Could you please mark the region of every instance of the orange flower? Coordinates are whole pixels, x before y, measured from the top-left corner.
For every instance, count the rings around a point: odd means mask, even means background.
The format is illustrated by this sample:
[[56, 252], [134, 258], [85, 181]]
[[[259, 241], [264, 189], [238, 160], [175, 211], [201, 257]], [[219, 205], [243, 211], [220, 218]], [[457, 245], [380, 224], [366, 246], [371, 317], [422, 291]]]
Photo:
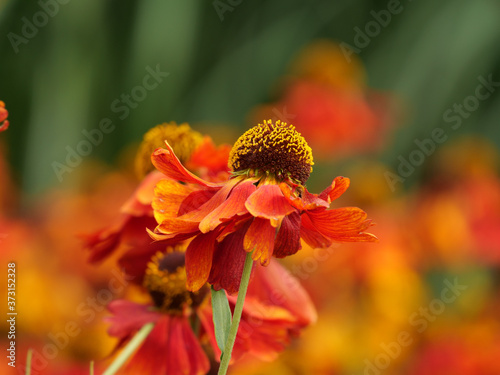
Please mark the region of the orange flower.
[[0, 132], [7, 130], [9, 126], [9, 122], [8, 120], [7, 122], [8, 112], [5, 108], [5, 104], [4, 102], [0, 100]]
[[[184, 253], [181, 246], [156, 255], [145, 270], [144, 285], [151, 297], [152, 304], [140, 304], [124, 300], [116, 300], [109, 305], [109, 309], [113, 315], [107, 320], [112, 323], [109, 331], [110, 335], [118, 337], [122, 345], [133, 337], [136, 331], [149, 322], [155, 323], [154, 328], [134, 356], [123, 369], [123, 374], [153, 373], [162, 375], [181, 374], [206, 374], [210, 368], [210, 363], [203, 349], [204, 344], [210, 344], [209, 352], [214, 352], [215, 358], [219, 358], [221, 354], [216, 342], [209, 296], [207, 285], [195, 293], [186, 290], [185, 283]], [[242, 318], [242, 324], [238, 333], [233, 354], [233, 360], [247, 353], [263, 360], [272, 360], [302, 328], [316, 320], [316, 312], [307, 294], [293, 277], [285, 269], [275, 262], [270, 265], [270, 272], [256, 272], [250, 284]], [[228, 298], [233, 309], [236, 302], [234, 298]], [[199, 329], [191, 329], [192, 321], [195, 327], [199, 325]]]
[[339, 197], [349, 187], [349, 178], [337, 177], [330, 186], [319, 195], [312, 194], [303, 186], [312, 171], [313, 160], [311, 150], [302, 136], [290, 124], [268, 120], [244, 133], [234, 145], [229, 158], [229, 166], [233, 172], [231, 178], [222, 184], [208, 182], [194, 175], [184, 168], [167, 142], [166, 149], [157, 149], [152, 156], [153, 165], [167, 177], [156, 185], [153, 206], [155, 217], [159, 224], [151, 234], [152, 238], [170, 243], [193, 238], [186, 251], [187, 288], [192, 291], [200, 289], [207, 281], [217, 289], [225, 289], [230, 295], [238, 291], [246, 252], [252, 252], [252, 258], [267, 266], [272, 256], [282, 258], [295, 253], [301, 248], [300, 238], [313, 247], [325, 247], [337, 242], [375, 241], [376, 237], [363, 231], [372, 225], [365, 212], [355, 206], [328, 210], [331, 202]]

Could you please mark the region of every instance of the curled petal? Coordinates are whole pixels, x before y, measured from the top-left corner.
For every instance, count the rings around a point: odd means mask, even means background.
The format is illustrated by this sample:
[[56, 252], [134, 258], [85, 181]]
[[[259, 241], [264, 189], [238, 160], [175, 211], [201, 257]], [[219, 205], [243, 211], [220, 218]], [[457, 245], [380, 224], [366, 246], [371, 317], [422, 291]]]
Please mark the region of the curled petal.
[[287, 184], [281, 182], [280, 187], [283, 194], [288, 201], [296, 208], [301, 211], [310, 210], [323, 207], [324, 208], [329, 208], [329, 202], [319, 197], [318, 195], [312, 194], [305, 189], [303, 190], [301, 198], [292, 193], [291, 187]]
[[301, 219], [299, 213], [292, 213], [284, 218], [279, 229], [274, 246], [274, 256], [278, 258], [283, 258], [287, 256], [295, 254], [299, 250], [301, 249], [300, 234], [300, 229]]
[[335, 178], [331, 185], [327, 188], [321, 193], [320, 192], [319, 198], [323, 199], [328, 201], [329, 203], [338, 198], [347, 190], [350, 184], [350, 179], [345, 177], [340, 176]]
[[376, 236], [364, 232], [367, 228], [371, 226], [371, 220], [366, 220], [367, 214], [359, 208], [353, 207], [346, 207], [330, 210], [316, 210], [305, 213], [308, 217], [312, 226], [321, 234], [331, 240], [341, 242], [373, 242], [377, 241]]
[[245, 205], [248, 211], [254, 216], [271, 220], [272, 226], [277, 226], [280, 219], [296, 210], [288, 201], [284, 196], [279, 186], [272, 184], [267, 184], [258, 187], [256, 191], [248, 197]]
[[173, 151], [169, 144], [165, 140], [166, 149], [160, 148], [154, 151], [151, 158], [154, 166], [167, 177], [173, 180], [205, 186], [216, 186], [218, 185], [203, 180], [187, 170], [181, 163]]
[[171, 235], [183, 233], [194, 233], [198, 231], [198, 224], [195, 222], [185, 220], [177, 218], [166, 218], [156, 227], [155, 231], [156, 233], [165, 234], [169, 234]]
[[245, 251], [250, 252], [253, 250], [252, 259], [255, 261], [259, 260], [263, 266], [267, 266], [269, 263], [273, 254], [274, 242], [276, 234], [276, 228], [272, 226], [268, 219], [255, 218], [249, 228], [245, 235], [243, 245]]

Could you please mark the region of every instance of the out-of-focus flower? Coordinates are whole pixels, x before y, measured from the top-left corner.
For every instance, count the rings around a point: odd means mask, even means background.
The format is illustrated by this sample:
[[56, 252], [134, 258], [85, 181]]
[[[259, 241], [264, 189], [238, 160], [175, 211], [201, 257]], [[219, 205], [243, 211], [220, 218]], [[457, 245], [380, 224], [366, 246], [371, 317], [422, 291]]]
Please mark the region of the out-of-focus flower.
[[[145, 324], [153, 322], [155, 325], [152, 331], [141, 346], [123, 369], [123, 374], [151, 373], [168, 375], [177, 374], [205, 374], [211, 367], [204, 349], [219, 358], [221, 354], [216, 342], [207, 284], [197, 292], [191, 292], [186, 289], [186, 279], [183, 244], [175, 247], [169, 247], [166, 253], [157, 253], [148, 265], [144, 277], [144, 286], [151, 296], [151, 304], [140, 304], [124, 300], [118, 300], [111, 303], [109, 308], [113, 315], [108, 319], [112, 324], [109, 330], [110, 334], [119, 338], [122, 345], [126, 342]], [[234, 347], [233, 360], [237, 359], [246, 353], [262, 360], [272, 360], [302, 328], [316, 320], [316, 313], [307, 295], [294, 278], [277, 263], [272, 262], [269, 272], [256, 272], [250, 284], [243, 312], [242, 321]], [[237, 299], [229, 297], [230, 306], [234, 308]]]
[[500, 200], [500, 180], [496, 168], [499, 159], [498, 155], [487, 141], [469, 138], [455, 142], [439, 152], [428, 174], [428, 180], [414, 202], [416, 215], [413, 221], [419, 241], [424, 249], [433, 249], [434, 253], [449, 264], [468, 262], [471, 258], [491, 264], [500, 264]]
[[159, 125], [147, 132], [136, 156], [136, 170], [139, 176], [144, 177], [134, 193], [123, 205], [119, 217], [109, 226], [92, 234], [84, 236], [86, 247], [91, 251], [90, 261], [94, 263], [101, 261], [117, 251], [121, 254], [119, 263], [129, 275], [134, 276], [134, 282], [142, 283], [142, 271], [153, 254], [166, 248], [162, 243], [152, 243], [151, 238], [147, 235], [146, 228], [153, 229], [157, 224], [153, 216], [153, 211], [151, 204], [153, 199], [154, 187], [165, 175], [153, 170], [151, 162], [151, 153], [166, 140], [172, 143], [177, 151], [181, 153], [183, 160], [195, 171], [206, 178], [212, 180], [227, 179], [228, 174], [227, 161], [229, 150], [229, 146], [224, 145], [216, 147], [208, 136], [203, 137], [200, 133], [192, 130], [188, 124], [177, 125], [172, 122]]
[[278, 118], [284, 121], [293, 122], [300, 131], [308, 140], [315, 152], [316, 156], [319, 160], [379, 150], [385, 143], [387, 132], [391, 123], [388, 96], [370, 91], [365, 86], [364, 78], [365, 73], [361, 63], [355, 56], [350, 56], [351, 61], [347, 61], [339, 45], [330, 41], [322, 40], [309, 45], [301, 52], [292, 66], [291, 77], [286, 80], [280, 99], [273, 103], [264, 105], [256, 109], [251, 117], [252, 121], [262, 118]]
[[193, 238], [186, 251], [187, 289], [196, 291], [208, 282], [218, 289], [222, 288], [232, 294], [238, 290], [246, 252], [252, 252], [252, 259], [259, 260], [263, 266], [269, 264], [272, 255], [279, 258], [294, 254], [301, 248], [300, 237], [313, 247], [325, 247], [337, 242], [375, 241], [377, 237], [364, 232], [371, 224], [365, 212], [358, 208], [351, 207], [328, 210], [330, 203], [341, 195], [349, 187], [349, 178], [337, 177], [330, 186], [319, 195], [310, 194], [303, 185], [311, 173], [313, 162], [311, 150], [304, 139], [293, 127], [279, 121], [274, 123], [270, 120], [251, 129], [241, 136], [232, 149], [229, 160], [232, 176], [226, 183], [217, 184], [205, 181], [197, 177], [184, 168], [170, 146], [155, 151], [152, 158], [154, 164], [167, 178], [157, 183], [153, 205], [156, 220], [159, 224], [151, 235], [154, 239], [172, 242]]
[[7, 122], [8, 112], [5, 108], [5, 104], [4, 102], [0, 100], [0, 132], [7, 130], [9, 126], [9, 122], [8, 120]]

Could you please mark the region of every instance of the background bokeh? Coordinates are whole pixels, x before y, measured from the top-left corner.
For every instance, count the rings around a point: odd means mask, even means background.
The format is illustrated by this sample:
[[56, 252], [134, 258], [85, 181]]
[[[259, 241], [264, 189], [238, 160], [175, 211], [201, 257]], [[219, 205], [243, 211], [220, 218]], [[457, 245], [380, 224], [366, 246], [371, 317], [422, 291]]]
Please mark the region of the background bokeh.
[[[75, 322], [83, 330], [62, 347], [51, 362], [54, 373], [84, 373], [89, 360], [108, 356], [114, 343], [106, 334], [100, 318], [106, 314], [103, 302], [89, 310], [88, 298], [97, 297], [113, 276], [113, 260], [94, 268], [88, 265], [78, 235], [96, 230], [110, 221], [138, 183], [133, 173], [133, 155], [145, 132], [156, 124], [169, 121], [186, 122], [218, 143], [233, 143], [241, 133], [262, 119], [275, 117], [292, 123], [308, 138], [317, 162], [307, 188], [318, 193], [338, 174], [351, 177], [351, 188], [339, 204], [361, 206], [378, 225], [371, 230], [380, 238], [379, 244], [340, 246], [325, 259], [317, 260], [308, 248], [285, 262], [312, 294], [320, 319], [275, 362], [268, 364], [246, 359], [234, 374], [500, 374], [496, 359], [500, 353], [499, 291], [500, 239], [500, 191], [499, 168], [500, 126], [500, 2], [496, 0], [332, 1], [128, 1], [0, 1], [0, 96], [9, 112], [10, 128], [0, 135], [0, 183], [1, 255], [4, 264], [11, 260], [18, 261], [18, 307], [24, 318], [19, 324], [18, 350], [50, 344], [49, 333], [64, 331], [66, 322]], [[59, 178], [54, 165], [67, 164], [68, 149], [74, 150], [106, 118], [113, 124], [111, 130]], [[443, 302], [442, 292], [451, 283], [465, 286], [451, 303]], [[411, 343], [397, 350], [391, 344], [405, 331]], [[2, 341], [8, 327], [2, 326]]]

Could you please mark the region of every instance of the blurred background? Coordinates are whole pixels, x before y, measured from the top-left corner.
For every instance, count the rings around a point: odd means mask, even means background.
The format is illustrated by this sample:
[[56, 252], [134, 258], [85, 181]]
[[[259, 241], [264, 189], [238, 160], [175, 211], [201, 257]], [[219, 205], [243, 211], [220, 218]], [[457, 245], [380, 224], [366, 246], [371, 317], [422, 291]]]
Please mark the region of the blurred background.
[[[115, 342], [106, 335], [106, 299], [98, 294], [116, 276], [112, 259], [97, 267], [87, 265], [79, 234], [95, 231], [110, 222], [137, 185], [133, 157], [145, 131], [162, 122], [188, 122], [192, 128], [213, 138], [217, 144], [232, 143], [248, 128], [267, 118], [293, 123], [311, 145], [316, 163], [307, 189], [318, 194], [339, 174], [351, 178], [351, 187], [337, 205], [360, 206], [378, 225], [371, 231], [379, 237], [380, 243], [341, 245], [325, 259], [307, 248], [285, 262], [310, 293], [320, 314], [317, 324], [309, 328], [272, 364], [245, 358], [233, 374], [499, 374], [500, 336], [500, 182], [499, 177], [500, 113], [500, 0], [386, 1], [368, 0], [310, 1], [147, 1], [44, 0], [33, 2], [0, 0], [0, 97], [9, 113], [10, 128], [0, 134], [0, 242], [3, 264], [13, 260], [18, 263], [18, 310], [23, 318], [18, 321], [18, 361], [28, 347], [37, 348], [50, 373], [87, 373], [88, 362], [109, 356]], [[3, 322], [1, 340], [6, 340], [8, 326]], [[54, 336], [56, 332], [71, 332], [76, 335]]]

